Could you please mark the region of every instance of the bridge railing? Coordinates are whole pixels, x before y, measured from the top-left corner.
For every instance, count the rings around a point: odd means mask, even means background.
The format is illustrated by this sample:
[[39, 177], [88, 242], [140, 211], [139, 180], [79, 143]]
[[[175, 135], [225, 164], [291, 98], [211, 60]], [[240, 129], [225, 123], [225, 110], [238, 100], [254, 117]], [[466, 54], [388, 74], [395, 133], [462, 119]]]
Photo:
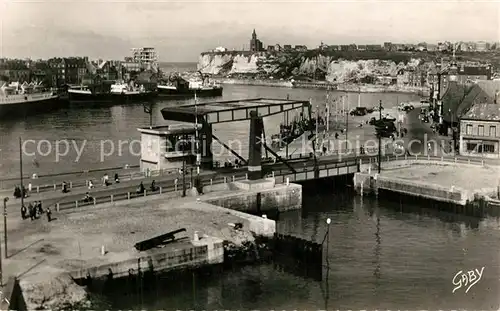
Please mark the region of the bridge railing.
[[[171, 176], [176, 175], [176, 174], [181, 175], [178, 169], [164, 169], [160, 170], [152, 170], [148, 172], [137, 172], [124, 173], [118, 174], [120, 182], [147, 178]], [[29, 181], [23, 184], [29, 193], [38, 193], [50, 191], [55, 191], [62, 190], [63, 186], [63, 182], [56, 182], [48, 184], [34, 185]], [[71, 180], [66, 183], [68, 189], [71, 189], [81, 187], [89, 187], [89, 181], [93, 182], [94, 187], [98, 187], [102, 184], [102, 180], [97, 180], [90, 177], [84, 180]], [[114, 176], [109, 176], [110, 183], [114, 183]]]
[[[155, 195], [168, 193], [181, 192], [183, 189], [183, 185], [173, 181], [165, 185], [158, 187], [158, 189], [154, 191], [150, 189], [145, 189], [144, 193], [130, 192], [131, 191], [110, 195], [93, 197], [91, 201], [80, 200], [60, 202], [56, 203], [56, 210], [58, 211], [71, 209], [88, 206], [94, 206], [98, 204], [110, 203]], [[205, 186], [220, 184], [244, 180], [248, 178], [247, 173], [241, 173], [237, 175], [214, 178], [203, 181]], [[186, 190], [190, 189], [194, 186], [189, 180], [186, 184]]]
[[[419, 155], [385, 155], [381, 157], [382, 162], [401, 161], [401, 160], [414, 161], [430, 161], [448, 163], [466, 164], [475, 165], [479, 165], [484, 166], [488, 161], [484, 159], [472, 158], [448, 157], [441, 156]], [[368, 163], [376, 165], [378, 162], [378, 157], [370, 157], [367, 159], [361, 159], [362, 163], [367, 163], [364, 161], [368, 160]]]

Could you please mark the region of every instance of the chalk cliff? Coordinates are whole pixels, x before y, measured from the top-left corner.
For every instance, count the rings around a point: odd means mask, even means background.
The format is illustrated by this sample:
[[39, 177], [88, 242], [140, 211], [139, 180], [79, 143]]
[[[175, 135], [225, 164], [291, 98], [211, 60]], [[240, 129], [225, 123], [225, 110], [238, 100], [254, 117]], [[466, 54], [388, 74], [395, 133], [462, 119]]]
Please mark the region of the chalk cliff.
[[355, 82], [370, 76], [387, 75], [395, 76], [399, 70], [410, 66], [414, 67], [420, 64], [422, 60], [407, 58], [398, 62], [388, 59], [347, 60], [332, 56], [319, 55], [305, 52], [299, 53], [281, 53], [277, 54], [269, 53], [231, 52], [205, 53], [199, 56], [198, 67], [203, 73], [224, 76], [252, 75], [262, 77], [285, 78], [312, 78], [316, 80], [326, 80], [332, 82]]

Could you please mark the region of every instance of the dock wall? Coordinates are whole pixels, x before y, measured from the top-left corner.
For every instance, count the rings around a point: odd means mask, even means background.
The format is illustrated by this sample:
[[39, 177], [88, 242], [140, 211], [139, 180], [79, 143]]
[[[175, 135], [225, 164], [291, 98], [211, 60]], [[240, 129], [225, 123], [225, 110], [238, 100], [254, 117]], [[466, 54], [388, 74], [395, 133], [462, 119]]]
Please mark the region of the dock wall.
[[222, 263], [224, 258], [223, 241], [219, 238], [209, 237], [196, 241], [192, 241], [191, 245], [181, 249], [170, 249], [166, 248], [151, 251], [151, 254], [112, 263], [100, 265], [89, 268], [77, 270], [69, 272], [72, 278], [77, 279], [81, 279], [90, 276], [93, 278], [100, 278], [109, 276], [111, 272], [114, 277], [123, 277], [132, 274], [137, 275], [138, 272], [153, 271], [158, 272], [180, 268], [186, 268], [212, 264]]
[[223, 193], [205, 198], [202, 197], [203, 200], [214, 205], [242, 212], [261, 213], [272, 210], [284, 211], [300, 209], [302, 205], [302, 186], [297, 184], [280, 184], [276, 185], [273, 180], [273, 185], [268, 184], [261, 188], [245, 188], [246, 184], [237, 182], [220, 185], [216, 185], [217, 188], [222, 187], [231, 192]]
[[459, 205], [466, 205], [468, 201], [473, 201], [475, 197], [465, 190], [454, 187], [448, 188], [433, 184], [417, 182], [398, 178], [383, 176], [377, 174], [373, 175], [365, 173], [356, 173], [354, 176], [354, 187], [359, 194], [373, 193], [377, 195], [379, 189], [407, 195], [425, 198], [447, 203], [451, 203]]

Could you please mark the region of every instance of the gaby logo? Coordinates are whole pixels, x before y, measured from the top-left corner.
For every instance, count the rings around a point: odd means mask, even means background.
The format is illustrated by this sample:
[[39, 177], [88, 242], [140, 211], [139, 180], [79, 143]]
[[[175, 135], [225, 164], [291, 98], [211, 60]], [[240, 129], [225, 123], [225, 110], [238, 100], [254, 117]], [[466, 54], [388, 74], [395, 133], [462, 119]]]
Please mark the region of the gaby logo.
[[459, 271], [454, 277], [452, 281], [454, 286], [457, 286], [453, 289], [452, 293], [453, 293], [457, 290], [463, 287], [465, 288], [465, 293], [469, 293], [467, 292], [476, 284], [481, 280], [482, 275], [485, 268], [483, 267], [479, 270], [480, 269], [475, 269], [467, 271]]

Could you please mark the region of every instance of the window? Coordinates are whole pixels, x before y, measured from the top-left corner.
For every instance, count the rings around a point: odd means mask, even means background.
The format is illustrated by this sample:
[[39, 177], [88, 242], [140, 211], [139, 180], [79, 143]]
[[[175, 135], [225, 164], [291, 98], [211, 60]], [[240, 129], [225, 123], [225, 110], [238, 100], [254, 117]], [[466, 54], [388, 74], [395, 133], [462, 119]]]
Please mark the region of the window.
[[483, 149], [482, 147], [484, 153], [494, 153], [495, 151], [495, 146], [492, 144], [484, 144], [482, 145]]
[[474, 151], [477, 147], [477, 143], [467, 143], [466, 146], [467, 151]]
[[478, 128], [478, 134], [476, 135], [480, 136], [484, 136], [484, 125], [479, 125]]
[[472, 135], [472, 126], [471, 124], [467, 124], [466, 127], [466, 134], [468, 135]]
[[496, 137], [496, 126], [490, 126], [489, 131], [489, 136], [494, 137]]

